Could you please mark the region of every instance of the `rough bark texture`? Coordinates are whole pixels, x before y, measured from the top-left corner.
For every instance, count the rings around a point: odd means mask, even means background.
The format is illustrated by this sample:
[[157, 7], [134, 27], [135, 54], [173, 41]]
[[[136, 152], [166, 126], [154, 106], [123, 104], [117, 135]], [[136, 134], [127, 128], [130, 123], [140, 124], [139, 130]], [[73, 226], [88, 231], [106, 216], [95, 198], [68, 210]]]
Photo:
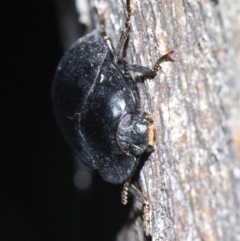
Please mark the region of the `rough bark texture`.
[[[127, 56], [128, 62], [145, 66], [153, 66], [156, 60], [163, 54], [173, 49], [175, 63], [163, 63], [162, 69], [154, 79], [150, 79], [138, 84], [140, 91], [142, 110], [151, 113], [154, 117], [156, 129], [156, 150], [145, 163], [140, 173], [139, 184], [144, 194], [149, 198], [151, 210], [151, 230], [152, 240], [204, 240], [209, 241], [218, 240], [240, 240], [240, 99], [240, 38], [240, 3], [236, 0], [213, 1], [145, 0], [133, 0], [134, 12], [131, 31], [127, 48]], [[94, 6], [103, 13], [106, 24], [106, 32], [111, 38], [115, 47], [121, 29], [123, 29], [126, 6], [125, 0], [110, 0], [88, 1], [78, 0], [78, 8], [80, 15], [89, 13], [83, 7], [84, 1], [89, 11]], [[127, 225], [118, 236], [118, 240], [145, 240], [140, 216], [131, 225]]]

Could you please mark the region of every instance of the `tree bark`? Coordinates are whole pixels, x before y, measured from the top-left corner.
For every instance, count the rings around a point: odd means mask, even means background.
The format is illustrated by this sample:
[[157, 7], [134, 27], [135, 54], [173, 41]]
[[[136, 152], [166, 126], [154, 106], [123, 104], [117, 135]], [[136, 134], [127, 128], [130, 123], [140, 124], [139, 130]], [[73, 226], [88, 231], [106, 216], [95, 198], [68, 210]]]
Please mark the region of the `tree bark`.
[[[139, 184], [142, 191], [150, 200], [150, 227], [152, 240], [204, 240], [208, 241], [221, 240], [240, 240], [240, 99], [240, 64], [240, 5], [237, 0], [213, 1], [193, 1], [133, 0], [134, 11], [129, 39], [126, 52], [128, 62], [135, 64], [152, 67], [160, 56], [174, 49], [174, 63], [168, 62], [162, 64], [162, 69], [154, 79], [148, 79], [138, 85], [141, 101], [142, 110], [153, 114], [156, 131], [156, 139], [155, 150], [144, 164], [139, 175]], [[93, 5], [102, 13], [106, 24], [105, 29], [116, 47], [119, 34], [123, 28], [126, 14], [126, 5], [125, 0], [88, 0], [88, 8], [92, 15], [88, 18], [97, 20]], [[118, 235], [117, 240], [145, 240], [141, 217], [134, 219], [131, 225], [126, 225]], [[87, 15], [81, 7], [85, 1], [76, 0], [79, 13]], [[137, 200], [134, 205], [133, 214], [137, 209]], [[90, 28], [97, 24], [93, 22]]]

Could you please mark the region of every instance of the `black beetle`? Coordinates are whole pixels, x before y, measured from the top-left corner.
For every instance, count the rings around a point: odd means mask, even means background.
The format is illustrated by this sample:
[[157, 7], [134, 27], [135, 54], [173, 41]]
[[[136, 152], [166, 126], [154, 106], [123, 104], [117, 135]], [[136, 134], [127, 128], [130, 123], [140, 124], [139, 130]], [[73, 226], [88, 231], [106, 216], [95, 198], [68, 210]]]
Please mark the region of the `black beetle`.
[[[122, 32], [116, 51], [112, 54], [108, 45], [105, 40], [106, 36], [96, 30], [76, 41], [70, 49], [65, 54], [58, 65], [54, 79], [52, 93], [53, 105], [57, 121], [63, 134], [74, 153], [80, 160], [88, 166], [98, 170], [103, 179], [108, 182], [116, 184], [123, 183], [130, 180], [139, 162], [139, 156], [153, 146], [154, 133], [154, 129], [151, 118], [143, 114], [140, 109], [139, 100], [136, 84], [127, 72], [131, 70], [154, 76], [160, 68], [160, 64], [164, 61], [173, 61], [171, 57], [172, 51], [160, 58], [153, 69], [145, 67], [125, 64], [122, 66], [118, 65], [119, 56], [127, 38], [130, 28], [130, 20], [133, 10], [130, 0], [127, 1], [128, 15], [125, 22], [125, 28]], [[123, 204], [127, 201], [123, 194]]]
[[58, 123], [64, 136], [78, 158], [88, 166], [98, 170], [104, 180], [116, 184], [122, 183], [128, 180], [132, 175], [138, 163], [138, 158], [148, 147], [148, 134], [149, 124], [147, 120], [143, 118], [129, 83], [129, 78], [125, 78], [124, 74], [113, 61], [107, 45], [99, 32], [95, 31], [78, 40], [63, 57], [58, 66], [53, 85], [53, 94], [54, 108]]

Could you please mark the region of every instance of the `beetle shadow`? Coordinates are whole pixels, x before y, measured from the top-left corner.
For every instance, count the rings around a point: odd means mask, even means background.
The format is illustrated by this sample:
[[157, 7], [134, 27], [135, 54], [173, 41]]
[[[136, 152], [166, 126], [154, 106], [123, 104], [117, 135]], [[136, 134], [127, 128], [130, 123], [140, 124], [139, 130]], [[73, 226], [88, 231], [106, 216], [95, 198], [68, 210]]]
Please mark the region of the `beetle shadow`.
[[[88, 192], [87, 198], [82, 206], [84, 206], [81, 217], [84, 219], [84, 228], [86, 235], [90, 241], [99, 239], [107, 241], [115, 240], [116, 235], [120, 232], [122, 227], [128, 222], [129, 216], [130, 211], [132, 207], [132, 200], [130, 200], [129, 204], [125, 206], [121, 204], [121, 197], [122, 185], [116, 185], [109, 183], [103, 181], [101, 177], [96, 170], [93, 174], [93, 180], [91, 188]], [[83, 193], [84, 197], [87, 196]]]

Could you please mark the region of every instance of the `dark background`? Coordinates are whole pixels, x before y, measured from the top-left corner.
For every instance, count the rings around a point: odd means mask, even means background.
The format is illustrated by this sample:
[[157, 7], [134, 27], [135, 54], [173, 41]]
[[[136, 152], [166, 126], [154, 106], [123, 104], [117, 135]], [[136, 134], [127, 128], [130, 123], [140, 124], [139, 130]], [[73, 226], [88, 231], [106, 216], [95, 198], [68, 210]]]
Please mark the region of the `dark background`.
[[51, 84], [56, 66], [63, 53], [61, 43], [59, 20], [56, 8], [51, 0], [34, 1], [27, 0], [23, 1], [5, 1], [2, 11], [2, 17], [1, 40], [2, 44], [1, 53], [1, 141], [0, 198], [0, 241], [27, 240], [105, 240], [113, 240], [117, 232], [121, 229], [121, 225], [127, 217], [127, 208], [120, 204], [121, 186], [116, 186], [103, 182], [98, 175], [94, 172], [93, 182], [90, 190], [80, 192], [73, 186], [73, 176], [75, 172], [73, 157], [56, 124], [51, 105]]

